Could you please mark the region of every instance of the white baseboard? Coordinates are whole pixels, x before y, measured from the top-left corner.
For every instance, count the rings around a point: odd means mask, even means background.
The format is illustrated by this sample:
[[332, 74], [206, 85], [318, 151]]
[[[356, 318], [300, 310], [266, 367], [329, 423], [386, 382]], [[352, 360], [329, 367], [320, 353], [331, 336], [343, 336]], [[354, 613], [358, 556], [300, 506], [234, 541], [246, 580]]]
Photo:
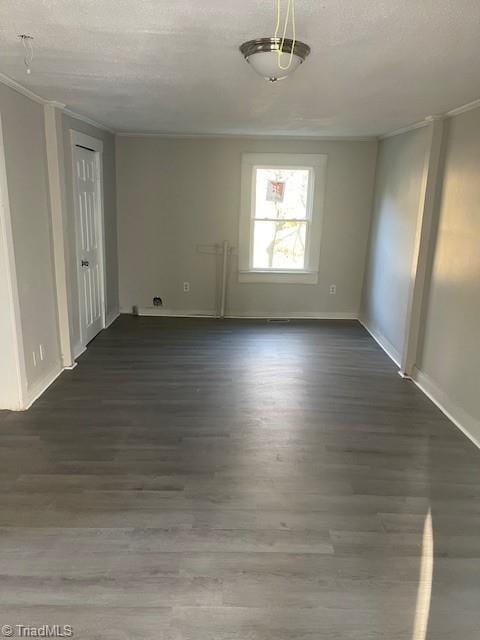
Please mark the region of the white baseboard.
[[137, 307], [137, 315], [141, 316], [164, 317], [207, 317], [211, 318], [216, 316], [216, 311], [192, 310], [184, 310], [178, 311], [161, 307]]
[[[428, 375], [415, 368], [412, 376], [406, 376], [399, 370], [399, 375], [404, 378], [412, 381], [446, 416], [456, 427], [478, 447], [480, 448], [480, 422], [467, 413], [452, 401], [445, 392], [438, 387], [431, 379]], [[401, 367], [400, 362], [401, 358], [398, 352], [381, 333], [374, 330], [370, 327], [364, 319], [359, 319], [361, 323], [373, 338], [398, 367]]]
[[467, 413], [452, 401], [444, 391], [438, 387], [434, 381], [426, 374], [415, 368], [412, 379], [418, 388], [450, 419], [476, 446], [480, 448], [480, 422]]
[[359, 319], [359, 321], [362, 325], [377, 343], [390, 358], [398, 367], [401, 367], [401, 356], [397, 350], [379, 330], [375, 329], [364, 319]]
[[[120, 315], [120, 310], [114, 310], [107, 315], [105, 321], [105, 325], [104, 329], [106, 329], [113, 324], [113, 323]], [[74, 360], [81, 356], [88, 348], [80, 343], [77, 343], [73, 349], [73, 356]], [[76, 362], [72, 367], [67, 368], [73, 368], [76, 366]]]
[[[275, 313], [259, 311], [243, 312], [237, 312], [233, 311], [226, 314], [226, 319], [306, 319], [329, 320], [357, 320], [357, 313], [351, 312], [297, 312]], [[137, 310], [138, 315], [143, 316], [170, 317], [200, 317], [213, 318], [217, 316], [215, 310], [185, 310], [179, 311], [158, 307], [139, 307]]]
[[[66, 370], [72, 370], [77, 366], [77, 362], [74, 362], [71, 366], [63, 367], [59, 364], [58, 364], [50, 371], [45, 374], [28, 389], [25, 395], [24, 405], [19, 410], [28, 410], [34, 403], [59, 376]], [[74, 359], [76, 359], [86, 351], [86, 347], [78, 343], [74, 348]], [[107, 322], [107, 327], [109, 326], [119, 317], [120, 313], [116, 311], [108, 315]]]
[[348, 312], [287, 312], [283, 313], [255, 311], [249, 312], [237, 312], [233, 311], [225, 316], [228, 318], [237, 319], [279, 319], [318, 320], [357, 320], [357, 314]]
[[112, 325], [115, 320], [120, 316], [120, 312], [118, 309], [111, 312], [106, 316], [105, 321], [105, 329]]
[[49, 371], [33, 384], [27, 391], [25, 401], [25, 405], [21, 410], [28, 410], [33, 404], [46, 390], [64, 371], [60, 364], [57, 364], [56, 367]]
[[76, 344], [73, 351], [73, 356], [75, 360], [80, 356], [86, 351], [86, 346], [80, 344]]

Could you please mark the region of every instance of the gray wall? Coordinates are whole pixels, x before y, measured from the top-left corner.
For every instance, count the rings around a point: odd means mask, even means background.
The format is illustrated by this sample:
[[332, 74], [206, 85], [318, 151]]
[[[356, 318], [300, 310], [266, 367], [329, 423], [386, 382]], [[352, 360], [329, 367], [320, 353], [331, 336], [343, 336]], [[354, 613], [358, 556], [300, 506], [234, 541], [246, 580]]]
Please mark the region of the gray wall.
[[389, 350], [398, 361], [404, 345], [407, 308], [411, 282], [411, 269], [417, 225], [420, 193], [429, 135], [427, 126], [404, 134], [382, 140], [379, 145], [376, 173], [374, 203], [361, 318]]
[[[10, 230], [10, 219], [8, 215], [7, 206], [8, 199], [2, 157], [0, 157], [0, 262], [0, 409], [17, 409], [21, 407], [21, 392], [18, 375], [15, 333], [16, 312], [12, 282], [15, 276], [14, 267], [11, 263], [9, 246]], [[0, 148], [1, 155], [4, 149]]]
[[[480, 210], [480, 108], [449, 118], [446, 122], [435, 217], [438, 222], [435, 229], [431, 264], [428, 270], [423, 305], [421, 337], [414, 376], [422, 386], [464, 429], [480, 443]], [[419, 208], [423, 165], [429, 141], [429, 131], [426, 127], [384, 140], [379, 146], [373, 217], [364, 288], [362, 319], [387, 350], [400, 361], [404, 346], [405, 326], [410, 287], [410, 273]]]
[[107, 283], [106, 298], [107, 318], [118, 312], [119, 307], [118, 288], [118, 259], [117, 236], [116, 201], [115, 135], [95, 127], [64, 114], [62, 115], [63, 124], [64, 164], [65, 170], [67, 215], [69, 244], [69, 257], [68, 274], [70, 294], [69, 298], [72, 343], [77, 351], [80, 340], [79, 315], [79, 303], [77, 281], [75, 235], [75, 227], [72, 174], [72, 156], [70, 134], [71, 129], [78, 131], [103, 141], [104, 204], [105, 235], [106, 253], [106, 275]]
[[[60, 367], [60, 358], [50, 216], [43, 106], [36, 103], [4, 85], [0, 83], [0, 110], [2, 117], [5, 148], [6, 169], [11, 212], [13, 239], [23, 340], [25, 352], [25, 365], [28, 389], [32, 389], [40, 381]], [[41, 362], [39, 354], [39, 344], [44, 346], [45, 359]], [[37, 356], [37, 367], [33, 363], [33, 350]]]
[[447, 130], [443, 187], [440, 204], [438, 233], [425, 323], [423, 352], [418, 364], [419, 368], [438, 389], [449, 398], [450, 402], [466, 414], [465, 420], [473, 419], [479, 429], [475, 435], [480, 441], [480, 109], [475, 109], [450, 119]]
[[[6, 173], [11, 214], [14, 257], [17, 280], [21, 337], [23, 343], [27, 398], [32, 399], [62, 368], [60, 352], [57, 299], [54, 264], [45, 132], [44, 106], [0, 83], [0, 112], [3, 126]], [[116, 201], [115, 136], [63, 114], [60, 127], [63, 138], [62, 166], [60, 173], [65, 176], [68, 219], [69, 262], [68, 266], [69, 300], [73, 345], [79, 340], [78, 297], [76, 274], [72, 182], [72, 163], [70, 143], [70, 127], [104, 140], [104, 191], [106, 234], [107, 286], [107, 314], [113, 315], [118, 309], [118, 271]], [[6, 289], [3, 283], [0, 293], [3, 301]], [[43, 348], [44, 358], [40, 359], [40, 344]], [[8, 351], [0, 344], [3, 354]], [[32, 354], [36, 354], [36, 366]]]
[[[120, 274], [120, 302], [122, 310], [129, 311], [133, 305], [151, 306], [154, 294], [164, 297], [168, 308], [177, 311], [211, 311], [215, 309], [215, 285], [218, 272], [215, 257], [197, 251], [197, 245], [209, 245], [226, 239], [237, 247], [242, 153], [254, 152], [312, 153], [328, 154], [326, 197], [318, 285], [238, 284], [236, 255], [230, 273], [227, 312], [231, 314], [333, 313], [357, 315], [359, 309], [370, 214], [377, 142], [285, 140], [234, 138], [193, 138], [117, 137], [117, 166]], [[337, 286], [337, 296], [329, 295], [328, 286], [334, 282]], [[190, 294], [183, 293], [183, 281], [191, 282]]]

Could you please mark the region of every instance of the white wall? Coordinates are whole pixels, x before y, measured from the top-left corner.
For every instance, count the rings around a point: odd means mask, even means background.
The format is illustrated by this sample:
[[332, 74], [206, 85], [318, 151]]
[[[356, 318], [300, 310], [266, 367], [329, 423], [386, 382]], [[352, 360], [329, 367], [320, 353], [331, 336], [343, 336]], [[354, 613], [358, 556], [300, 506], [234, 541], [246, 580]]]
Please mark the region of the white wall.
[[411, 282], [411, 271], [425, 158], [429, 140], [428, 128], [424, 127], [382, 140], [379, 144], [376, 173], [374, 203], [362, 309], [362, 319], [398, 362], [403, 351], [406, 327], [407, 311]]
[[[28, 395], [35, 395], [37, 388], [41, 388], [44, 381], [61, 370], [60, 357], [50, 218], [43, 106], [33, 101], [4, 85], [0, 85], [0, 111], [2, 118], [5, 149], [6, 170], [10, 203], [12, 229], [23, 345], [25, 353], [25, 368]], [[39, 344], [43, 345], [44, 361], [40, 359]], [[33, 351], [36, 355], [37, 365], [33, 363]]]
[[[237, 257], [233, 258], [227, 303], [227, 314], [336, 314], [357, 316], [359, 308], [370, 214], [376, 151], [376, 141], [327, 141], [232, 138], [201, 138], [117, 137], [117, 166], [120, 276], [120, 302], [122, 310], [130, 311], [133, 305], [151, 306], [153, 296], [160, 295], [165, 299], [167, 308], [177, 311], [213, 311], [215, 307], [216, 259], [197, 251], [197, 245], [210, 245], [226, 239], [236, 248], [238, 241], [238, 228], [242, 153], [274, 152], [328, 154], [325, 210], [321, 243], [318, 285], [238, 284]], [[337, 284], [337, 296], [328, 295], [329, 284]], [[191, 282], [190, 294], [183, 293], [183, 281]]]
[[452, 117], [447, 125], [443, 186], [440, 204], [438, 231], [429, 296], [427, 302], [423, 349], [417, 366], [423, 376], [423, 382], [449, 405], [450, 412], [471, 431], [480, 443], [480, 108]]

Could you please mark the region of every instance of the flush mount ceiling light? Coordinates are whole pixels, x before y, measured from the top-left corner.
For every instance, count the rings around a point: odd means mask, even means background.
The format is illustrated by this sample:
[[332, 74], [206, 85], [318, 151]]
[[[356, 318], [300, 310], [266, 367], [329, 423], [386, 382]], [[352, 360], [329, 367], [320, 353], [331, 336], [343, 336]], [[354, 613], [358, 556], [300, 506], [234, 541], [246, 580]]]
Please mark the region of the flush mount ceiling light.
[[[307, 44], [296, 40], [295, 25], [295, 11], [294, 0], [287, 0], [286, 14], [283, 31], [283, 35], [279, 37], [281, 17], [281, 0], [277, 0], [277, 22], [274, 36], [251, 40], [244, 43], [239, 48], [245, 59], [260, 76], [272, 83], [285, 78], [296, 70], [305, 60], [311, 50]], [[292, 24], [293, 38], [285, 38], [290, 19]]]
[[[310, 48], [307, 44], [289, 39], [282, 40], [281, 38], [262, 38], [242, 43], [240, 50], [246, 60], [257, 73], [268, 81], [272, 83], [285, 78], [292, 73], [303, 63], [310, 52]], [[291, 55], [291, 61], [287, 66], [283, 67], [279, 66], [283, 57]]]

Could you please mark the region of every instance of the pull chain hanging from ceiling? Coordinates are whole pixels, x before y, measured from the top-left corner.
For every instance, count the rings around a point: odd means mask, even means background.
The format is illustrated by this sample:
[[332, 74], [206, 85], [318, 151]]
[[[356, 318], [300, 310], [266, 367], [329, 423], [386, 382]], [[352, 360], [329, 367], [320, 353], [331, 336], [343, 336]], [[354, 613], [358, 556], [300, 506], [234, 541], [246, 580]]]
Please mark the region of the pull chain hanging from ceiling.
[[[297, 39], [296, 32], [295, 0], [287, 0], [285, 5], [281, 0], [276, 0], [277, 20], [274, 36], [257, 38], [244, 42], [240, 47], [240, 51], [246, 60], [258, 74], [272, 84], [291, 75], [307, 58], [311, 50], [309, 46]], [[292, 38], [287, 37], [287, 32], [291, 27]], [[282, 8], [286, 11], [283, 23], [282, 21]], [[285, 53], [288, 64], [281, 58]]]
[[[295, 0], [287, 0], [287, 5], [282, 37], [277, 49], [278, 53], [278, 67], [282, 70], [287, 70], [291, 67], [293, 58], [296, 40], [295, 9]], [[281, 58], [284, 53], [284, 48], [286, 37], [286, 35], [290, 19], [291, 14], [292, 32], [292, 44], [291, 46], [289, 60], [286, 66], [282, 66]], [[279, 42], [279, 37], [281, 18], [281, 0], [277, 0], [277, 20], [274, 38], [275, 42]]]
[[34, 57], [33, 44], [33, 36], [26, 34], [21, 34], [17, 36], [21, 41], [23, 45], [24, 49], [24, 62], [26, 69], [26, 73], [30, 75], [31, 73], [31, 65]]

